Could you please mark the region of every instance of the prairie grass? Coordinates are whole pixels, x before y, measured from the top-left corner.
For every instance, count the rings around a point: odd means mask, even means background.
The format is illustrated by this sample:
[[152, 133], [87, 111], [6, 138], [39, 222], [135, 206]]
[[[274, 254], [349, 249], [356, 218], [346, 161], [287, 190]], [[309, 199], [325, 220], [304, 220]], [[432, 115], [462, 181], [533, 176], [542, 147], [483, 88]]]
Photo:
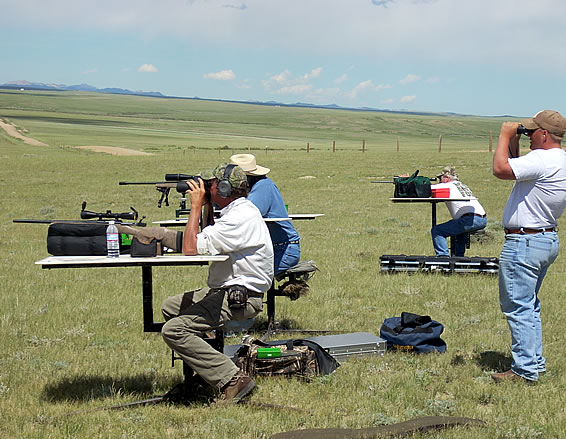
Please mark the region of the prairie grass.
[[[497, 301], [497, 277], [480, 275], [380, 274], [379, 259], [382, 254], [433, 254], [430, 238], [430, 206], [392, 205], [393, 185], [371, 183], [420, 168], [421, 175], [434, 176], [446, 164], [454, 165], [487, 210], [489, 221], [484, 239], [472, 243], [469, 256], [498, 256], [503, 242], [500, 217], [512, 183], [492, 178], [489, 133], [498, 131], [499, 119], [433, 115], [427, 116], [267, 107], [227, 103], [70, 93], [0, 92], [0, 116], [50, 147], [31, 147], [0, 132], [0, 180], [2, 187], [0, 250], [4, 256], [0, 271], [0, 434], [7, 438], [129, 437], [266, 438], [274, 433], [303, 428], [359, 428], [399, 422], [425, 415], [469, 416], [487, 421], [486, 429], [464, 428], [414, 437], [473, 438], [556, 438], [566, 436], [564, 393], [565, 384], [563, 279], [566, 261], [562, 254], [550, 270], [541, 291], [545, 348], [549, 370], [537, 386], [494, 385], [488, 375], [510, 365], [510, 336]], [[232, 152], [252, 151], [282, 191], [292, 213], [325, 213], [314, 221], [295, 222], [302, 239], [302, 260], [314, 259], [321, 270], [310, 280], [311, 294], [295, 302], [278, 298], [275, 317], [298, 329], [318, 329], [345, 332], [369, 331], [377, 334], [384, 319], [408, 311], [428, 315], [444, 324], [448, 353], [417, 356], [398, 353], [348, 360], [333, 374], [308, 382], [263, 378], [251, 400], [295, 407], [304, 411], [269, 410], [245, 406], [213, 408], [199, 401], [189, 406], [163, 404], [118, 411], [104, 411], [95, 409], [163, 394], [183, 378], [180, 366], [170, 368], [171, 355], [158, 334], [142, 333], [141, 273], [138, 268], [41, 270], [34, 262], [46, 256], [46, 225], [12, 224], [14, 218], [77, 219], [83, 199], [91, 210], [127, 211], [133, 205], [149, 222], [173, 217], [178, 195], [171, 194], [171, 207], [157, 208], [158, 193], [150, 187], [118, 187], [118, 180], [161, 180], [167, 172], [194, 173], [228, 159]], [[154, 268], [154, 308], [168, 295], [203, 286], [207, 276], [204, 268]], [[153, 156], [120, 157], [76, 149], [77, 145], [121, 146], [152, 152]], [[448, 220], [448, 210], [438, 205], [438, 221]], [[227, 343], [239, 343], [239, 337], [229, 337]], [[438, 152], [439, 135], [442, 139], [442, 152]]]

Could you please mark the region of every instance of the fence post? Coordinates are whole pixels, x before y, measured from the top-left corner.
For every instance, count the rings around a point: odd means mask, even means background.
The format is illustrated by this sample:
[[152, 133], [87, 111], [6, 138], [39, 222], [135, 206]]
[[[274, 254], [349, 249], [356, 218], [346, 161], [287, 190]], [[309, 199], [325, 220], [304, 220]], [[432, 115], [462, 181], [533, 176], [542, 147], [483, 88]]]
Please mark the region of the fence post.
[[333, 141], [333, 152], [337, 151], [336, 150], [336, 141]]
[[307, 148], [306, 149], [308, 154], [310, 151], [310, 144], [311, 143], [307, 142]]
[[398, 135], [397, 140], [397, 152], [399, 152], [400, 148], [400, 139]]
[[438, 152], [440, 153], [441, 152], [442, 144], [442, 135], [440, 135], [439, 140]]
[[363, 139], [362, 144], [362, 152], [365, 152], [365, 139]]

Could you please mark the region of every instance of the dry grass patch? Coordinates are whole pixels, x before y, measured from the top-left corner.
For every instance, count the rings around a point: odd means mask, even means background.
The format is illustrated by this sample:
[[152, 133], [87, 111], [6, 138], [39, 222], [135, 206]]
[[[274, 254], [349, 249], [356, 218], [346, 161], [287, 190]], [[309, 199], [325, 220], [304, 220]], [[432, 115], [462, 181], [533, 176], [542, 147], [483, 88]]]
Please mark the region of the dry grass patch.
[[49, 146], [42, 142], [32, 138], [25, 136], [18, 131], [16, 127], [12, 124], [3, 122], [5, 121], [0, 120], [0, 128], [4, 129], [5, 132], [10, 136], [24, 141], [24, 143], [34, 146]]
[[85, 149], [90, 150], [96, 152], [102, 152], [113, 155], [128, 156], [150, 155], [154, 155], [153, 154], [121, 147], [103, 146], [76, 146], [76, 148], [81, 149]]

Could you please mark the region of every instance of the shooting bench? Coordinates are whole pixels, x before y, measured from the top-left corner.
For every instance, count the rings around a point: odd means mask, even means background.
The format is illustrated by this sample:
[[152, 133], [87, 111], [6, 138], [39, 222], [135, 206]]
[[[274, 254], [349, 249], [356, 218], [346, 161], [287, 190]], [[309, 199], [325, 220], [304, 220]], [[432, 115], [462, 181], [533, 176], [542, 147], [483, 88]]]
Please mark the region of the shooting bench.
[[[228, 256], [224, 255], [208, 256], [201, 255], [191, 256], [173, 255], [133, 258], [129, 255], [120, 255], [120, 258], [109, 258], [105, 256], [50, 256], [34, 263], [45, 269], [76, 268], [97, 268], [140, 267], [142, 275], [142, 291], [143, 331], [156, 333], [161, 331], [164, 322], [154, 322], [153, 301], [153, 267], [182, 266], [206, 266], [211, 262], [228, 260]], [[167, 398], [173, 399], [177, 397], [182, 398], [188, 394], [184, 393], [197, 383], [191, 368], [185, 365], [183, 366], [184, 382], [175, 387], [167, 394]], [[216, 349], [222, 352], [224, 345], [224, 332], [218, 329], [206, 334], [204, 339]], [[173, 363], [176, 358], [173, 354]]]

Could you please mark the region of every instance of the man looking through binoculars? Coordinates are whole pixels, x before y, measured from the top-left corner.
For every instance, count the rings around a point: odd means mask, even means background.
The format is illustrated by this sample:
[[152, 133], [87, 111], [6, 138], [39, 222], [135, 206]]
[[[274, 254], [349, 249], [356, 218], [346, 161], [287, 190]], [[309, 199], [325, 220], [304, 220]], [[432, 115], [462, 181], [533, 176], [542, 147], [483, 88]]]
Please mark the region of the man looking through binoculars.
[[[201, 336], [212, 329], [220, 328], [229, 320], [244, 320], [254, 317], [262, 311], [263, 295], [270, 287], [273, 277], [273, 248], [268, 229], [257, 207], [247, 199], [248, 187], [246, 175], [239, 166], [223, 163], [212, 170], [201, 172], [201, 178], [188, 180], [188, 191], [191, 202], [191, 210], [183, 238], [182, 253], [186, 255], [228, 255], [229, 259], [222, 262], [211, 262], [209, 269], [207, 287], [168, 298], [162, 303], [162, 311], [166, 321], [162, 330], [164, 341], [206, 382], [220, 391], [220, 400], [237, 402], [248, 395], [255, 386], [254, 380], [239, 370], [229, 357], [211, 347]], [[199, 232], [199, 225], [202, 208], [211, 202], [220, 208], [220, 217]]]

